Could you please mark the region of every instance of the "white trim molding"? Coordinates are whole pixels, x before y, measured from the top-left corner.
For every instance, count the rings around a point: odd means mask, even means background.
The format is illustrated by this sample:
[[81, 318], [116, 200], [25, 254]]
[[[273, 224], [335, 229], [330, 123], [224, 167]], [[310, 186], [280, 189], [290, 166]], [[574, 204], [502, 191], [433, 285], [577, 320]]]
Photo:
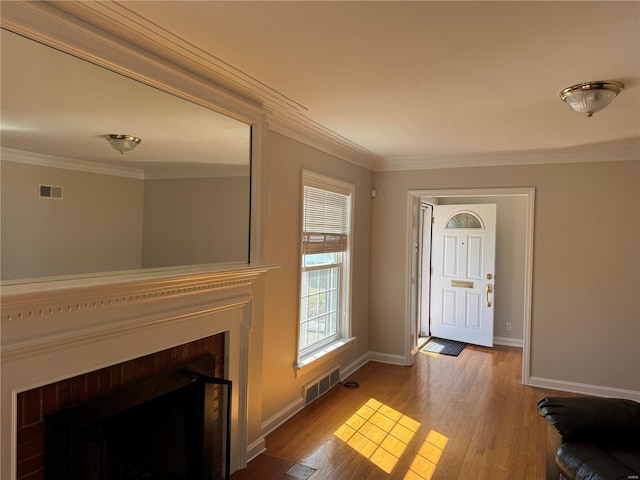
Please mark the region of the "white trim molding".
[[304, 398], [301, 396], [281, 410], [262, 422], [261, 428], [263, 437], [265, 437], [305, 408]]
[[265, 452], [266, 450], [265, 440], [263, 436], [257, 440], [253, 442], [248, 446], [247, 451], [247, 463], [249, 462], [259, 455]]
[[312, 354], [303, 358], [296, 364], [294, 366], [296, 377], [299, 377], [313, 370], [335, 358], [336, 356], [352, 346], [356, 342], [356, 337], [349, 337], [347, 338], [343, 338], [331, 343], [325, 347], [320, 349]]
[[444, 155], [437, 157], [417, 157], [387, 158], [377, 161], [374, 167], [375, 172], [453, 168], [545, 164], [614, 161], [627, 161], [638, 160], [638, 152], [640, 148], [640, 138], [632, 138], [615, 141], [590, 144], [563, 148], [514, 151], [502, 151], [453, 155]]
[[406, 361], [406, 357], [401, 355], [397, 355], [378, 352], [369, 352], [369, 360], [393, 365], [405, 366], [409, 366]]
[[[270, 130], [288, 137], [299, 142], [340, 159], [354, 164], [368, 170], [372, 170], [376, 162], [382, 162], [383, 158], [336, 134], [316, 124], [316, 128], [309, 128], [306, 124], [281, 115], [272, 113], [268, 115], [268, 126]], [[327, 141], [327, 137], [332, 138], [334, 141]]]
[[640, 402], [640, 391], [630, 390], [604, 386], [586, 384], [546, 378], [540, 377], [529, 377], [529, 386], [548, 389], [594, 396], [612, 398], [623, 398]]
[[494, 337], [493, 341], [495, 345], [506, 346], [510, 347], [523, 348], [524, 343], [522, 339], [509, 338], [505, 337]]
[[341, 381], [348, 377], [361, 368], [370, 361], [370, 354], [366, 353], [355, 360], [344, 368], [340, 370], [340, 381]]
[[118, 166], [62, 157], [38, 153], [19, 150], [4, 147], [0, 147], [0, 160], [17, 163], [53, 168], [91, 173], [124, 177], [142, 180], [145, 178], [143, 170], [135, 168]]

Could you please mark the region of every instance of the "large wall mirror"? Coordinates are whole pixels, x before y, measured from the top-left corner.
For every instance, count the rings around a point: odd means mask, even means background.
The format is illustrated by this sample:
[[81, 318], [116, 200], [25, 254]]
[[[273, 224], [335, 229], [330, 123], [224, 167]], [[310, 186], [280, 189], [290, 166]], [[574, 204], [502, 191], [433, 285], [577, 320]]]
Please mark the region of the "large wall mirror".
[[[3, 284], [57, 276], [84, 275], [199, 264], [248, 263], [249, 256], [251, 165], [251, 126], [210, 109], [11, 32], [1, 30], [1, 112], [1, 270]], [[104, 135], [123, 134], [139, 137], [142, 141], [133, 151], [122, 154], [111, 147]]]

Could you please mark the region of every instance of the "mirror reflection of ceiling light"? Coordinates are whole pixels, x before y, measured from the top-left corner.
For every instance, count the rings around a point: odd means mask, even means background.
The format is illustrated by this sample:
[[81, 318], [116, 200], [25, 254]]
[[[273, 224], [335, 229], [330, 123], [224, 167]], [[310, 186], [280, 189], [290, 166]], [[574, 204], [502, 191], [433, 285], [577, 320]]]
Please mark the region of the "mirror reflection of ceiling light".
[[140, 138], [134, 136], [121, 134], [109, 134], [104, 136], [104, 137], [114, 149], [118, 151], [122, 154], [131, 151], [141, 142]]
[[568, 87], [559, 92], [560, 98], [568, 104], [572, 110], [578, 113], [584, 114], [589, 117], [605, 108], [622, 90], [625, 86], [621, 83], [616, 81], [595, 81], [578, 84]]

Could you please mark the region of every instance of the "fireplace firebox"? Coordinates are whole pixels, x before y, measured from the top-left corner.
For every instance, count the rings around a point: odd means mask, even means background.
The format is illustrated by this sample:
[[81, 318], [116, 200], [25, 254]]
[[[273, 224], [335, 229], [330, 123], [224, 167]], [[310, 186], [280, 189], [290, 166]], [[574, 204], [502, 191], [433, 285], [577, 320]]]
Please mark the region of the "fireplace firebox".
[[216, 357], [208, 355], [168, 372], [157, 374], [93, 400], [58, 411], [46, 417], [46, 479], [91, 480], [201, 480], [230, 479], [231, 381], [213, 377]]

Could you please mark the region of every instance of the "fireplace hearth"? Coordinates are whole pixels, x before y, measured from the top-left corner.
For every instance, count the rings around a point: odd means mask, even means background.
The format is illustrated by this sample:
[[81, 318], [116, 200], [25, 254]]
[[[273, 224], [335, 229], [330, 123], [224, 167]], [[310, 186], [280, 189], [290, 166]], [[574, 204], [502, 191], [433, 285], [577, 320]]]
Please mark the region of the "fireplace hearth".
[[231, 384], [229, 380], [215, 378], [215, 356], [205, 356], [168, 372], [157, 374], [97, 398], [57, 412], [46, 417], [46, 479], [93, 480], [204, 480], [229, 478], [230, 454]]

